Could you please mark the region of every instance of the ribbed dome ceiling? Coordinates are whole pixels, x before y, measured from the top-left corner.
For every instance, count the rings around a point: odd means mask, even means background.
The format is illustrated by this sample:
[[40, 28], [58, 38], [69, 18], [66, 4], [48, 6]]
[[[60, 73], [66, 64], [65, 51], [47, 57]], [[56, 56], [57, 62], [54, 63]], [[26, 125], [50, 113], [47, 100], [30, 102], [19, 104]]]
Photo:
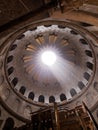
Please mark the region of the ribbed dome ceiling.
[[[84, 91], [85, 91], [91, 82], [94, 74], [95, 65], [94, 62], [94, 55], [90, 40], [81, 29], [67, 22], [52, 20], [46, 21], [48, 20], [44, 21], [33, 24], [26, 28], [24, 28], [17, 32], [18, 35], [16, 36], [10, 45], [6, 56], [6, 64], [5, 64], [7, 76], [6, 76], [12, 89], [13, 89], [15, 93], [23, 99], [25, 99], [30, 102], [33, 102], [38, 104], [43, 103], [52, 103], [54, 102], [63, 103], [73, 99], [80, 95]], [[43, 64], [42, 65], [41, 57], [42, 53], [47, 50], [51, 51], [56, 54], [56, 63], [52, 66], [50, 67]], [[50, 60], [52, 59], [48, 59], [48, 61]]]

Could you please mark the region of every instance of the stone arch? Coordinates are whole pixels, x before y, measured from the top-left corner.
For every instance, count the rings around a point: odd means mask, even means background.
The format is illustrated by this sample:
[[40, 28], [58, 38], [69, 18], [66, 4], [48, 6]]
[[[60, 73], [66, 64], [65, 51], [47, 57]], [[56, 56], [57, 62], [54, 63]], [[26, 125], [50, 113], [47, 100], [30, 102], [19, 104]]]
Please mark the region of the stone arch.
[[30, 92], [28, 96], [28, 98], [34, 100], [34, 93], [32, 92]]
[[13, 56], [11, 54], [7, 59], [7, 63], [11, 62], [13, 60]]
[[54, 96], [50, 96], [49, 99], [49, 103], [51, 103], [55, 102], [55, 97]]
[[26, 91], [26, 87], [22, 86], [21, 87], [19, 91], [20, 93], [24, 95], [25, 91]]
[[12, 51], [16, 49], [17, 45], [15, 44], [13, 44], [10, 49], [10, 51]]
[[73, 87], [70, 91], [70, 93], [72, 97], [76, 95], [77, 93], [75, 89]]
[[60, 100], [62, 101], [67, 100], [66, 95], [62, 93], [60, 96]]
[[8, 117], [5, 122], [3, 129], [4, 130], [13, 130], [14, 126], [14, 122], [13, 118], [9, 117]]
[[40, 95], [38, 101], [44, 103], [45, 99], [46, 98], [42, 95]]
[[18, 78], [16, 77], [12, 80], [12, 84], [15, 86], [16, 86], [18, 82]]

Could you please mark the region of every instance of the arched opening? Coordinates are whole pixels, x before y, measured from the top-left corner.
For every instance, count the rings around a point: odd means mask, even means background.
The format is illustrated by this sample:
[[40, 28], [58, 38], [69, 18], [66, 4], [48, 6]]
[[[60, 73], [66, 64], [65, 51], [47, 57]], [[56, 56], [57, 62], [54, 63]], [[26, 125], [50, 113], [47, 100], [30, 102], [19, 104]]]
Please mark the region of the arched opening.
[[28, 96], [28, 98], [34, 100], [34, 93], [32, 92], [30, 92]]
[[78, 87], [82, 90], [85, 86], [81, 80], [79, 83], [78, 81]]
[[11, 62], [13, 60], [13, 56], [12, 55], [7, 58], [7, 63]]
[[43, 95], [40, 95], [38, 101], [44, 103], [45, 99]]
[[13, 74], [14, 69], [15, 68], [11, 67], [8, 69], [8, 74], [9, 76], [12, 72]]
[[86, 63], [86, 64], [89, 69], [93, 70], [93, 64], [89, 62]]
[[54, 103], [55, 101], [55, 97], [54, 96], [50, 96], [49, 99], [49, 103]]
[[76, 35], [78, 34], [76, 31], [72, 30], [71, 29], [70, 33]]
[[12, 81], [12, 83], [15, 87], [18, 82], [18, 78], [15, 77]]
[[17, 45], [15, 44], [13, 44], [10, 49], [10, 51], [12, 51], [16, 49]]
[[77, 93], [75, 89], [73, 87], [70, 91], [70, 93], [72, 97], [76, 95]]
[[83, 44], [85, 45], [89, 44], [84, 40], [86, 39], [82, 39], [78, 40]]
[[4, 125], [3, 130], [13, 130], [14, 126], [14, 120], [10, 117], [8, 118], [7, 118]]
[[67, 99], [65, 95], [65, 94], [62, 93], [60, 96], [60, 100], [63, 101]]
[[89, 50], [85, 50], [86, 55], [90, 57], [92, 57], [92, 52]]
[[22, 86], [19, 91], [20, 93], [24, 95], [24, 94], [26, 90], [27, 89], [23, 86]]
[[90, 76], [86, 71], [84, 74], [84, 78], [88, 81], [90, 77]]

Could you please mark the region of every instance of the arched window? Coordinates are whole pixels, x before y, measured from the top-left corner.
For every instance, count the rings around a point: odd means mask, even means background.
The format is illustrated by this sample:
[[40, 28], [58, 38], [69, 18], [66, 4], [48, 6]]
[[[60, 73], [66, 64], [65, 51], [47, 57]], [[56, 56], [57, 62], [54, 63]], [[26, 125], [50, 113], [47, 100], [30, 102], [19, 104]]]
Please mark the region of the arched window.
[[16, 49], [17, 45], [15, 44], [13, 44], [10, 49], [11, 52], [13, 50]]
[[45, 100], [43, 95], [40, 95], [38, 100], [39, 102], [43, 102], [43, 104]]
[[84, 40], [86, 39], [81, 39], [79, 41], [83, 44], [87, 44], [85, 45], [89, 44]]
[[34, 99], [34, 93], [32, 92], [30, 92], [28, 98], [32, 99], [33, 101]]
[[10, 75], [14, 70], [13, 66], [12, 68], [11, 66], [8, 70], [8, 75]]
[[85, 50], [86, 55], [90, 57], [92, 57], [92, 52], [89, 50]]
[[14, 126], [14, 122], [13, 118], [9, 117], [8, 117], [5, 122], [3, 129], [4, 130], [13, 130]]
[[50, 96], [49, 99], [49, 103], [51, 103], [55, 102], [55, 97], [54, 96]]
[[86, 71], [84, 74], [84, 78], [88, 81], [90, 77], [90, 76]]
[[67, 99], [65, 95], [65, 94], [62, 93], [60, 96], [60, 100], [63, 101]]
[[73, 87], [70, 91], [70, 93], [72, 97], [76, 95], [77, 93], [75, 89]]
[[46, 27], [50, 27], [51, 25], [52, 24], [48, 25], [43, 25]]
[[62, 25], [58, 25], [58, 27], [62, 29], [66, 28], [66, 26]]
[[11, 62], [13, 60], [13, 56], [12, 55], [7, 58], [7, 63]]
[[77, 35], [78, 33], [76, 31], [72, 30], [71, 31], [70, 30], [71, 34]]
[[78, 87], [82, 90], [85, 86], [81, 80], [79, 83], [78, 81]]
[[86, 63], [86, 64], [89, 69], [93, 70], [93, 64], [89, 62]]
[[12, 81], [12, 83], [15, 87], [18, 82], [18, 78], [15, 77]]
[[19, 91], [20, 93], [24, 95], [24, 94], [26, 90], [27, 89], [23, 86], [22, 85]]
[[19, 40], [23, 38], [24, 37], [26, 36], [24, 34], [20, 34], [22, 35], [19, 35], [17, 39], [19, 39]]

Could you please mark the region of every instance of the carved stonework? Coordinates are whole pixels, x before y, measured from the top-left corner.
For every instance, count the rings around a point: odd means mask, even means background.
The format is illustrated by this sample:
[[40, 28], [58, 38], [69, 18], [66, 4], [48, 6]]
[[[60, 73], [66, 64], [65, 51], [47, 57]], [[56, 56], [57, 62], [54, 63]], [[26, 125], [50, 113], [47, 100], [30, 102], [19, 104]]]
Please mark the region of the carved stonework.
[[10, 95], [10, 91], [11, 90], [7, 89], [5, 91], [5, 101], [7, 101]]
[[30, 118], [30, 114], [32, 111], [32, 110], [30, 106], [26, 106], [24, 110], [24, 116]]

